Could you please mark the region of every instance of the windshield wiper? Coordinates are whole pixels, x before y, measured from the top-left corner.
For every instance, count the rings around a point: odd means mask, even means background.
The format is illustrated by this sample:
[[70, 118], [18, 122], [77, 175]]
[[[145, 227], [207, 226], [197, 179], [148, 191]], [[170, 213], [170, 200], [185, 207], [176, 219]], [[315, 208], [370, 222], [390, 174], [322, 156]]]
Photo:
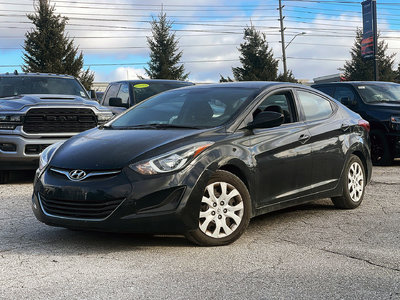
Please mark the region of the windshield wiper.
[[200, 129], [200, 127], [171, 124], [170, 124], [150, 123], [148, 124], [141, 124], [129, 126], [114, 127], [112, 128], [119, 129], [145, 129], [149, 128], [154, 129], [167, 129], [171, 128], [184, 129]]

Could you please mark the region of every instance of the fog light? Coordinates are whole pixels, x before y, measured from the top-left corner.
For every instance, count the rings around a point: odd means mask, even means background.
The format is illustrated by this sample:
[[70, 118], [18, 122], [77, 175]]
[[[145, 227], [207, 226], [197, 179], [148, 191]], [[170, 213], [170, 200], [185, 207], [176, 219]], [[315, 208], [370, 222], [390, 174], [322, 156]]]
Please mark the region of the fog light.
[[0, 131], [1, 129], [8, 130], [14, 130], [16, 127], [16, 125], [8, 124], [0, 124]]
[[0, 150], [6, 152], [15, 152], [16, 150], [16, 145], [11, 143], [1, 143], [0, 146]]

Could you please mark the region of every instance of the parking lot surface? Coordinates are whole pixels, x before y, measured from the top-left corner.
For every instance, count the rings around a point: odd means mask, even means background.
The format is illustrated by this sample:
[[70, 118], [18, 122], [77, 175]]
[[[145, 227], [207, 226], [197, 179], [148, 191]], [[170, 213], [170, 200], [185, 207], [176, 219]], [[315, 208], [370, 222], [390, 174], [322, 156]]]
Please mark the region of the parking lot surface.
[[232, 245], [221, 247], [196, 247], [181, 237], [152, 236], [75, 231], [47, 226], [37, 221], [31, 212], [32, 173], [15, 175], [10, 184], [0, 186], [0, 299], [7, 299], [169, 299], [386, 299], [400, 299], [400, 161], [396, 161], [396, 166], [374, 168], [372, 180], [361, 206], [354, 210], [336, 210], [328, 199], [269, 214], [253, 219], [244, 235]]

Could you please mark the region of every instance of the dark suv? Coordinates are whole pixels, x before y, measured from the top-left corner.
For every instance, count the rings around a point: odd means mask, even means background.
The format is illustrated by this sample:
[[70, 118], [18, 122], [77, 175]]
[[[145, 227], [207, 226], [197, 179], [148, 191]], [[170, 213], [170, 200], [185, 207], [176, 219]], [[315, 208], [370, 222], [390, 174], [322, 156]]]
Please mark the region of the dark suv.
[[362, 116], [366, 120], [370, 123], [371, 129], [370, 133], [371, 139], [372, 160], [375, 165], [390, 165], [395, 157], [400, 157], [400, 84], [385, 82], [338, 82], [336, 83], [328, 83], [313, 85], [312, 87], [317, 89], [331, 96]]
[[118, 114], [130, 107], [150, 97], [162, 92], [172, 89], [193, 85], [193, 83], [184, 81], [151, 79], [152, 80], [129, 80], [113, 82], [109, 84], [101, 101], [100, 102], [101, 104], [110, 108], [114, 114]]

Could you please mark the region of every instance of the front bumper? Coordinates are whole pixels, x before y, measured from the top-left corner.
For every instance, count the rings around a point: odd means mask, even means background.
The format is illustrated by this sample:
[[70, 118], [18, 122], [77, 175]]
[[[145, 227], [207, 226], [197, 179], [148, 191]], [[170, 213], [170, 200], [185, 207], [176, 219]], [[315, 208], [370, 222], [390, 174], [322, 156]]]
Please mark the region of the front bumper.
[[[198, 214], [200, 206], [200, 198], [203, 190], [212, 172], [202, 169], [196, 172], [199, 176], [193, 176], [193, 169], [190, 175], [179, 173], [168, 175], [143, 177], [127, 168], [117, 175], [89, 179], [79, 182], [70, 181], [67, 177], [61, 174], [57, 174], [47, 169], [39, 179], [36, 175], [34, 186], [34, 192], [32, 198], [32, 208], [35, 215], [38, 220], [49, 225], [77, 229], [117, 232], [162, 233], [181, 234], [198, 227]], [[110, 208], [108, 212], [104, 213], [103, 207]], [[110, 203], [114, 203], [115, 207], [106, 206]]]
[[67, 138], [28, 138], [18, 135], [0, 135], [0, 144], [10, 144], [15, 145], [15, 151], [2, 151], [0, 148], [0, 170], [13, 170], [30, 169], [34, 170], [38, 167], [39, 155], [41, 150], [50, 145], [59, 141], [63, 141]]

